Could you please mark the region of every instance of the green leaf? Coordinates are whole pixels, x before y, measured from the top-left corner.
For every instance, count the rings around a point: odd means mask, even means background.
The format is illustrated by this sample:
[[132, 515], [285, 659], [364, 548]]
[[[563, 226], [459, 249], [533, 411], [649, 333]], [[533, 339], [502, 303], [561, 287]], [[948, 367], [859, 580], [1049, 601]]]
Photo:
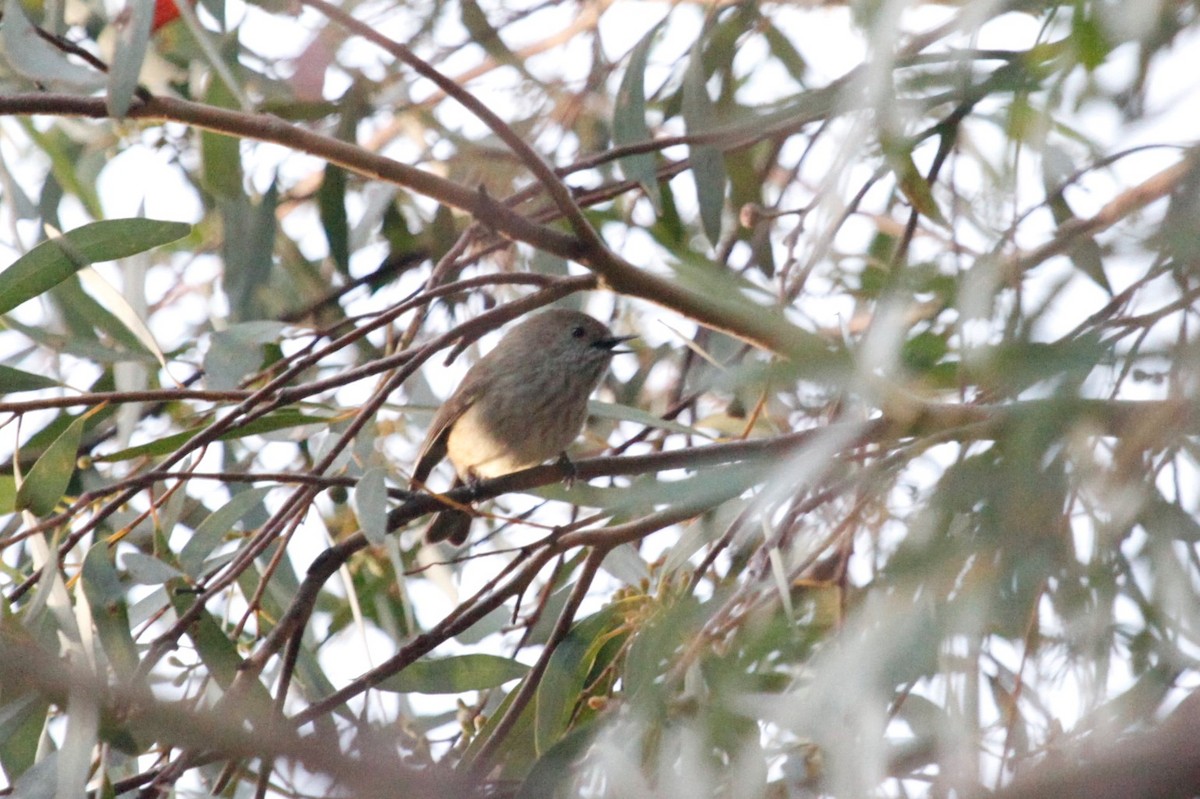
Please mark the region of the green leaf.
[[889, 154], [888, 160], [896, 175], [899, 189], [912, 206], [922, 215], [941, 225], [948, 224], [933, 196], [930, 184], [920, 172], [912, 158], [910, 149], [899, 151], [894, 148], [890, 148], [885, 144], [885, 149]]
[[360, 479], [354, 491], [353, 500], [355, 512], [361, 529], [372, 544], [380, 544], [385, 540], [388, 531], [387, 522], [387, 503], [388, 499], [384, 469], [376, 467], [367, 470]]
[[807, 71], [807, 62], [801, 54], [795, 47], [787, 35], [782, 32], [766, 18], [758, 23], [762, 30], [762, 34], [767, 42], [771, 53], [785, 68], [795, 81], [803, 81]]
[[133, 583], [143, 585], [162, 585], [170, 580], [184, 576], [183, 572], [160, 559], [138, 552], [128, 552], [123, 556], [122, 564], [130, 579]]
[[115, 674], [125, 678], [135, 673], [139, 662], [138, 652], [130, 631], [126, 588], [121, 582], [112, 562], [113, 549], [104, 541], [92, 545], [85, 557], [81, 576], [84, 592], [92, 611], [92, 618], [105, 653], [113, 665]]
[[1176, 539], [1192, 545], [1200, 541], [1200, 525], [1194, 516], [1186, 511], [1178, 504], [1167, 501], [1161, 493], [1156, 491], [1146, 501], [1137, 519], [1152, 537], [1162, 540]]
[[403, 693], [445, 694], [492, 688], [521, 677], [527, 673], [528, 667], [516, 661], [498, 656], [482, 654], [472, 654], [462, 656], [421, 660], [410, 665], [402, 671], [374, 687], [381, 690]]
[[500, 63], [507, 64], [524, 71], [524, 60], [516, 57], [503, 41], [499, 33], [489, 20], [484, 12], [475, 0], [461, 0], [460, 5], [460, 19], [470, 35], [472, 42], [481, 47], [493, 58]]
[[43, 453], [21, 482], [16, 495], [15, 506], [17, 510], [28, 510], [37, 516], [46, 516], [53, 511], [65, 492], [76, 467], [77, 455], [87, 415], [77, 416]]
[[623, 623], [622, 607], [614, 602], [591, 616], [576, 623], [554, 651], [536, 693], [535, 747], [539, 754], [544, 754], [559, 742], [582, 695], [595, 658], [610, 634]]
[[236, 323], [268, 318], [271, 314], [267, 311], [272, 301], [271, 290], [271, 274], [274, 267], [273, 253], [277, 228], [276, 209], [278, 198], [278, 186], [274, 181], [268, 190], [256, 204], [242, 194], [219, 203], [225, 231], [222, 249], [225, 265], [222, 275], [222, 285], [230, 304], [230, 321]]
[[24, 302], [39, 296], [87, 265], [126, 257], [181, 239], [190, 232], [192, 226], [182, 223], [136, 218], [95, 221], [40, 244], [0, 273], [0, 314], [9, 312]]
[[1072, 20], [1071, 41], [1079, 62], [1089, 71], [1093, 71], [1103, 64], [1111, 50], [1112, 46], [1096, 18], [1087, 12], [1083, 3], [1077, 3]]
[[905, 366], [912, 371], [919, 374], [925, 373], [937, 366], [946, 355], [948, 351], [948, 344], [943, 336], [927, 331], [919, 334], [904, 342], [901, 355]]
[[126, 6], [132, 13], [116, 26], [116, 43], [109, 69], [106, 106], [111, 117], [121, 119], [127, 113], [138, 85], [138, 80], [147, 51], [155, 9], [154, 0], [135, 0]]
[[[202, 169], [202, 183], [205, 189], [222, 200], [230, 200], [244, 197], [242, 167], [240, 151], [240, 138], [201, 129], [200, 134], [200, 146]], [[233, 109], [237, 107], [237, 101], [224, 81], [213, 78], [210, 82], [204, 99], [206, 104], [220, 108]]]
[[536, 762], [516, 794], [515, 799], [543, 799], [558, 796], [560, 789], [564, 788], [577, 772], [574, 767], [593, 741], [598, 730], [598, 725], [591, 723], [576, 728], [557, 742]]
[[0, 474], [0, 514], [9, 514], [15, 512], [16, 487], [15, 476], [11, 474]]
[[50, 705], [48, 700], [37, 694], [11, 695], [5, 693], [6, 702], [0, 709], [0, 762], [3, 762], [6, 775], [10, 780], [14, 780], [31, 768], [36, 760], [43, 728], [46, 724]]
[[270, 486], [248, 490], [235, 494], [229, 502], [211, 514], [200, 524], [179, 554], [179, 563], [184, 572], [193, 578], [197, 578], [201, 575], [206, 559], [238, 522], [256, 508], [271, 489]]
[[[241, 670], [243, 662], [235, 642], [216, 618], [206, 610], [202, 610], [194, 623], [188, 627], [187, 634], [211, 676], [221, 688], [228, 689]], [[248, 682], [248, 689], [235, 705], [226, 704], [224, 710], [228, 713], [238, 715], [242, 718], [268, 718], [272, 707], [271, 697], [260, 681], [255, 680]], [[189, 612], [195, 599], [192, 594], [167, 590], [177, 614], [182, 615]]]
[[[717, 148], [710, 145], [692, 145], [690, 149], [690, 159], [700, 210], [701, 222], [709, 242], [715, 247], [720, 241], [726, 184], [727, 182], [723, 154]], [[705, 133], [716, 127], [715, 108], [707, 90], [702, 47], [699, 40], [693, 47], [683, 81], [681, 109], [688, 135], [696, 135]]]
[[106, 80], [103, 74], [70, 60], [64, 50], [54, 46], [42, 39], [37, 33], [26, 14], [20, 0], [5, 0], [3, 17], [4, 22], [0, 29], [0, 43], [6, 66], [24, 77], [45, 84], [59, 84], [85, 91], [91, 91], [101, 88]]
[[0, 364], [0, 395], [4, 395], [34, 390], [53, 388], [61, 385], [58, 381], [44, 376], [28, 372]]
[[212, 334], [209, 347], [204, 357], [205, 382], [212, 390], [232, 390], [237, 388], [244, 377], [256, 371], [262, 366], [264, 354], [263, 346], [277, 341], [285, 328], [282, 323], [264, 320], [243, 322]]
[[708, 439], [713, 439], [711, 435], [695, 428], [678, 422], [664, 419], [654, 414], [626, 405], [589, 400], [588, 405], [588, 414], [593, 417], [618, 421], [628, 421], [654, 428], [691, 436], [697, 436]]
[[[649, 52], [656, 36], [663, 23], [661, 22], [651, 28], [632, 50], [630, 59], [615, 99], [613, 115], [613, 142], [618, 147], [651, 141], [652, 135], [646, 123], [645, 92], [645, 74]], [[657, 213], [661, 211], [661, 197], [657, 187], [656, 159], [653, 153], [639, 153], [622, 157], [618, 162], [626, 178], [637, 181], [652, 203]]]
[[[333, 422], [329, 417], [307, 415], [294, 408], [284, 408], [229, 431], [217, 437], [217, 441], [229, 441], [290, 428], [311, 425], [327, 426]], [[144, 456], [158, 456], [171, 453], [207, 428], [206, 426], [168, 436], [149, 443], [128, 448], [112, 453], [94, 456], [95, 462], [116, 462]]]
[[344, 169], [332, 164], [326, 165], [322, 182], [317, 194], [317, 202], [322, 226], [329, 248], [329, 254], [339, 272], [345, 275], [350, 275], [349, 260], [350, 256], [349, 227], [345, 204], [347, 177]]
[[79, 273], [80, 279], [96, 296], [111, 315], [132, 335], [139, 345], [147, 350], [164, 370], [168, 368], [165, 355], [143, 320], [121, 293], [104, 279], [96, 270], [86, 268]]

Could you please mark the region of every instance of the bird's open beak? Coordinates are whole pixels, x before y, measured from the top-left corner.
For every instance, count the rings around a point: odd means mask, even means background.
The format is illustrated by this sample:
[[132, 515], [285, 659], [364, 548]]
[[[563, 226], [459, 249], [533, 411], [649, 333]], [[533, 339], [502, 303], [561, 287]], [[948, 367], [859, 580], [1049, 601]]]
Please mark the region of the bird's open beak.
[[630, 353], [634, 351], [627, 349], [615, 349], [621, 344], [627, 341], [637, 338], [636, 334], [627, 336], [617, 336], [601, 339], [594, 342], [593, 346], [602, 349], [608, 350], [615, 354]]

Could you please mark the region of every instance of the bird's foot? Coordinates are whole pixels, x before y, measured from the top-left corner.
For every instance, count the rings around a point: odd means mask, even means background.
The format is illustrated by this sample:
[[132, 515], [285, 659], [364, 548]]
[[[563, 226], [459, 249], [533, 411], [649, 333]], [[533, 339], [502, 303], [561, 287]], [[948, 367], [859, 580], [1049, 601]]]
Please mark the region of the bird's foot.
[[560, 455], [556, 462], [559, 465], [565, 467], [566, 473], [562, 481], [566, 489], [570, 490], [573, 486], [578, 476], [577, 469], [564, 450]]

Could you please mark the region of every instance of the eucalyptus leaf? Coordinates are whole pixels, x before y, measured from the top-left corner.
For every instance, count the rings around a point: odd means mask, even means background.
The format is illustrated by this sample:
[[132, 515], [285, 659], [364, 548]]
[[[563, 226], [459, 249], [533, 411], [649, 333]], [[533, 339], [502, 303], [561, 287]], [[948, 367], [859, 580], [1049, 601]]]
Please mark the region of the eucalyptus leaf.
[[482, 653], [452, 657], [420, 660], [373, 687], [382, 690], [401, 693], [445, 694], [492, 688], [521, 677], [527, 673], [528, 667], [514, 660]]
[[[633, 49], [614, 102], [613, 119], [613, 143], [618, 147], [648, 142], [653, 138], [646, 121], [645, 73], [650, 50], [663, 23], [659, 22], [649, 30]], [[657, 188], [656, 158], [653, 153], [637, 153], [621, 157], [619, 161], [622, 170], [627, 178], [638, 182], [658, 212], [661, 208], [661, 196]]]
[[[230, 430], [217, 437], [218, 441], [230, 441], [254, 435], [261, 435], [281, 430], [312, 425], [324, 427], [333, 423], [329, 417], [308, 415], [294, 408], [281, 408], [281, 409]], [[164, 437], [148, 443], [131, 447], [115, 452], [94, 457], [95, 462], [115, 462], [140, 457], [165, 455], [174, 451], [207, 428], [206, 426]]]
[[236, 389], [244, 377], [258, 369], [263, 362], [263, 346], [277, 341], [285, 328], [282, 323], [271, 321], [251, 321], [233, 325], [226, 329], [212, 334], [210, 344], [204, 358], [204, 367], [207, 385], [213, 390], [229, 390]]
[[539, 754], [544, 754], [559, 741], [568, 724], [577, 701], [586, 684], [597, 650], [593, 645], [621, 625], [622, 617], [619, 605], [611, 604], [596, 613], [576, 623], [555, 649], [540, 683], [536, 696], [535, 748]]
[[[128, 111], [137, 88], [142, 65], [145, 59], [155, 13], [156, 0], [131, 0], [126, 7], [129, 11], [128, 16], [119, 17], [116, 25], [117, 43], [109, 68], [108, 87], [106, 106], [110, 115], [116, 118], [123, 118]], [[173, 0], [162, 0], [169, 3]]]
[[0, 364], [0, 395], [5, 395], [27, 391], [38, 390], [57, 387], [61, 385], [58, 381], [45, 376], [28, 372]]
[[93, 263], [115, 260], [142, 252], [184, 238], [192, 228], [183, 223], [134, 218], [93, 222], [41, 243], [0, 272], [0, 314], [9, 312], [26, 301], [39, 296], [82, 268]]
[[369, 541], [374, 544], [381, 544], [387, 537], [387, 505], [388, 499], [384, 469], [377, 467], [366, 470], [356, 486], [353, 497], [354, 508], [361, 528]]
[[[697, 144], [689, 147], [691, 167], [699, 204], [702, 225], [709, 242], [715, 247], [721, 239], [722, 224], [727, 180], [723, 156], [719, 149], [709, 144]], [[688, 134], [697, 135], [709, 132], [717, 126], [716, 112], [706, 86], [706, 74], [703, 62], [703, 48], [699, 40], [693, 47], [683, 81], [682, 111]]]
[[52, 513], [65, 492], [76, 467], [76, 460], [87, 416], [80, 414], [55, 440], [42, 454], [22, 480], [16, 495], [15, 504], [16, 510], [28, 510], [36, 516], [45, 516]]
[[182, 571], [161, 560], [139, 552], [130, 552], [123, 555], [122, 564], [132, 581], [137, 584], [146, 585], [161, 585], [172, 579], [184, 576]]
[[92, 613], [92, 620], [105, 653], [113, 665], [115, 673], [123, 679], [135, 674], [139, 661], [139, 657], [131, 632], [125, 586], [120, 580], [111, 560], [112, 555], [111, 548], [106, 542], [100, 541], [92, 546], [85, 557], [81, 576], [83, 589]]
[[4, 62], [18, 74], [40, 83], [60, 85], [86, 91], [91, 91], [102, 88], [106, 77], [101, 73], [71, 61], [63, 51], [41, 38], [29, 19], [20, 0], [5, 0], [3, 18], [4, 22], [0, 27], [0, 45]]
[[207, 517], [196, 529], [179, 555], [179, 563], [184, 572], [193, 578], [197, 578], [201, 575], [206, 559], [238, 522], [259, 506], [271, 489], [268, 486], [244, 491], [234, 495], [230, 501]]

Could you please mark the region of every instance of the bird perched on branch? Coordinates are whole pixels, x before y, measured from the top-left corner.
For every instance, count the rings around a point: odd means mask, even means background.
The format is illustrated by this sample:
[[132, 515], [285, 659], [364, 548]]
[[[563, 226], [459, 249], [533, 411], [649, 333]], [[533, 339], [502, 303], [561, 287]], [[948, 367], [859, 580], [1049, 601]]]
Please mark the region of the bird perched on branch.
[[[412, 477], [413, 488], [421, 488], [435, 465], [447, 457], [457, 471], [453, 488], [538, 465], [564, 451], [580, 433], [586, 419], [588, 398], [599, 384], [619, 345], [634, 336], [616, 336], [601, 322], [586, 314], [567, 310], [551, 310], [529, 317], [511, 330], [493, 350], [468, 370], [460, 385], [436, 413], [416, 461]], [[425, 535], [429, 543], [445, 540], [459, 546], [466, 541], [472, 518], [467, 511], [450, 508], [438, 513]]]

